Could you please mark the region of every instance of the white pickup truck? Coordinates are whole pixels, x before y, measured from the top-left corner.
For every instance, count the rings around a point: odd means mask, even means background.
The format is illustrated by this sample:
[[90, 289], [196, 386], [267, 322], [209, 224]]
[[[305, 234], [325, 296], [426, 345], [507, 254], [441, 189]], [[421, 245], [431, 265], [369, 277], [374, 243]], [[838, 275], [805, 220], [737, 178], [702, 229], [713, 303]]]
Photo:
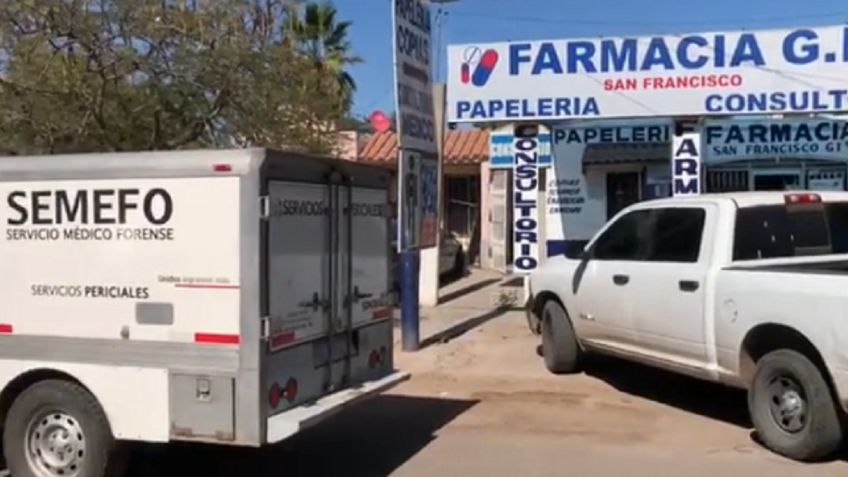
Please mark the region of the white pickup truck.
[[529, 322], [533, 331], [541, 334], [545, 365], [554, 373], [576, 372], [585, 352], [609, 354], [701, 378], [747, 389], [749, 410], [760, 441], [775, 452], [799, 460], [819, 460], [837, 451], [843, 439], [848, 407], [848, 193], [755, 192], [668, 199], [639, 203], [622, 211], [589, 242], [581, 257], [552, 257], [530, 277]]

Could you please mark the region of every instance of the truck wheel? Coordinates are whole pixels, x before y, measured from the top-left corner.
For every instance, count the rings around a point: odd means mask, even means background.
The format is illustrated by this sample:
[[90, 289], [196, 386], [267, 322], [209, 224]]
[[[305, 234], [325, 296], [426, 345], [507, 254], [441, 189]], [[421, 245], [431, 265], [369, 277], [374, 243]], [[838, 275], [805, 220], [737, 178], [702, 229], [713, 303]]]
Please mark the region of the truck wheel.
[[564, 308], [557, 301], [550, 300], [544, 304], [541, 318], [542, 338], [542, 350], [547, 369], [555, 374], [572, 373], [578, 370], [581, 352], [571, 322]]
[[795, 460], [808, 461], [822, 459], [835, 452], [841, 446], [843, 435], [840, 417], [830, 389], [819, 368], [805, 356], [792, 350], [777, 350], [766, 355], [758, 361], [753, 382], [748, 394], [748, 404], [752, 420], [762, 442], [773, 451]]
[[119, 462], [109, 462], [116, 448], [115, 442], [103, 411], [94, 397], [77, 383], [60, 380], [46, 380], [37, 383], [23, 391], [12, 404], [6, 419], [3, 435], [4, 452], [9, 469], [14, 477], [101, 477], [118, 475]]

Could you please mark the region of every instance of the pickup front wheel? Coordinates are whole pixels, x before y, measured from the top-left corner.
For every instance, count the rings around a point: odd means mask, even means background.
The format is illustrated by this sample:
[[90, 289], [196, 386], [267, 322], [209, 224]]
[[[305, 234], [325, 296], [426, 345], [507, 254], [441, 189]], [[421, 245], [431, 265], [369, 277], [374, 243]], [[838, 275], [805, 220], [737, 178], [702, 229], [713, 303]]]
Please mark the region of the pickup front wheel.
[[557, 301], [550, 300], [544, 304], [541, 319], [542, 345], [545, 364], [549, 371], [557, 374], [572, 373], [578, 370], [581, 351], [571, 322], [564, 308]]
[[828, 456], [840, 448], [843, 436], [840, 418], [830, 389], [819, 368], [804, 355], [795, 351], [783, 349], [769, 353], [759, 360], [753, 382], [748, 394], [749, 410], [755, 427], [762, 442], [770, 449], [789, 458], [804, 461], [817, 460]]

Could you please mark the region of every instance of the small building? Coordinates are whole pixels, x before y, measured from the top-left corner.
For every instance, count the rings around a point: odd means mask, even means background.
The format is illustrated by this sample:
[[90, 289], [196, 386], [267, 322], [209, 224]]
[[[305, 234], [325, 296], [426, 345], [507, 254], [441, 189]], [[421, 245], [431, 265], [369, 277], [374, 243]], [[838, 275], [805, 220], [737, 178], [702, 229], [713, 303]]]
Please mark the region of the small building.
[[[444, 180], [442, 191], [442, 230], [451, 233], [462, 243], [470, 264], [477, 263], [480, 253], [480, 192], [481, 165], [487, 162], [489, 157], [489, 132], [484, 130], [467, 129], [445, 131], [443, 172]], [[396, 170], [398, 154], [397, 135], [393, 130], [374, 134], [369, 138], [359, 152], [358, 161], [381, 165]]]

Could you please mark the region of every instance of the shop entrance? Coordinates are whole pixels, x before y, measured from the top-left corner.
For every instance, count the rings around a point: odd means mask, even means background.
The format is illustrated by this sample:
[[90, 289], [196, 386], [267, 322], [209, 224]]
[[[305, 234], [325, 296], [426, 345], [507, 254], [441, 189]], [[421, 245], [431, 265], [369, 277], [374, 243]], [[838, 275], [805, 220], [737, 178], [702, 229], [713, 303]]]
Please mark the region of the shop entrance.
[[796, 170], [781, 170], [770, 170], [754, 171], [753, 178], [753, 190], [759, 191], [792, 190], [802, 189], [801, 178], [800, 172]]
[[641, 200], [641, 174], [638, 172], [622, 172], [618, 173], [606, 173], [606, 190], [607, 218], [608, 220], [624, 208]]

